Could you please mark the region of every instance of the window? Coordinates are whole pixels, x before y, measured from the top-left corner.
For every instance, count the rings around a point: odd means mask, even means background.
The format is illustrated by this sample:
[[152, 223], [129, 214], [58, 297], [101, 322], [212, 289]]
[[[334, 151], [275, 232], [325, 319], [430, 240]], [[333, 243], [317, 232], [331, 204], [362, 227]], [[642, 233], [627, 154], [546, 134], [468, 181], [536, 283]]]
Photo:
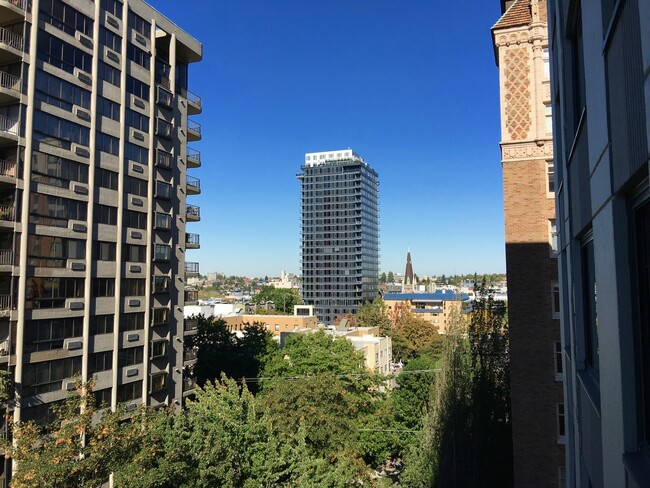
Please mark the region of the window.
[[[131, 160], [135, 161], [141, 164], [146, 165], [148, 164], [149, 152], [147, 148], [134, 144], [130, 142], [125, 142], [125, 158]], [[142, 131], [148, 132], [148, 126]]]
[[100, 0], [100, 6], [112, 15], [118, 18], [118, 19], [122, 19], [122, 13], [123, 5], [120, 0]]
[[563, 402], [556, 405], [557, 423], [558, 443], [564, 444], [566, 441], [566, 428], [564, 406]]
[[554, 162], [552, 161], [547, 161], [547, 172], [548, 192], [550, 193], [554, 193], [555, 191], [555, 179]]
[[127, 58], [132, 61], [144, 68], [148, 70], [150, 69], [150, 55], [146, 52], [129, 42], [127, 45]]
[[97, 96], [97, 113], [102, 116], [109, 118], [116, 121], [119, 121], [120, 115], [120, 108], [119, 104], [108, 99], [102, 96]]
[[545, 104], [545, 131], [547, 135], [552, 135], [553, 131], [552, 106], [549, 104]]
[[148, 183], [146, 180], [142, 180], [138, 178], [127, 176], [125, 179], [125, 192], [139, 196], [146, 197], [148, 192]]
[[144, 263], [146, 260], [146, 246], [135, 245], [131, 244], [125, 244], [122, 256], [123, 261], [128, 262], [135, 262]]
[[26, 308], [31, 309], [60, 308], [65, 307], [65, 300], [71, 298], [80, 298], [84, 296], [84, 286], [85, 280], [82, 278], [68, 278], [33, 277], [27, 278], [26, 293]]
[[143, 346], [136, 346], [138, 347], [127, 348], [123, 348], [118, 351], [118, 363], [119, 367], [132, 366], [143, 362]]
[[25, 322], [24, 343], [24, 351], [28, 353], [40, 351], [45, 351], [63, 348], [64, 340], [70, 338], [83, 336], [83, 317], [73, 317], [71, 318], [48, 319], [38, 320], [29, 320]]
[[156, 149], [156, 167], [162, 167], [160, 168], [170, 169], [172, 166], [173, 156], [172, 154], [159, 149]]
[[72, 111], [73, 104], [90, 110], [90, 91], [56, 77], [42, 70], [36, 79], [35, 88], [35, 97], [39, 100], [68, 111]]
[[549, 79], [550, 77], [550, 60], [549, 51], [548, 47], [543, 49], [543, 67], [544, 79]]
[[113, 333], [114, 327], [114, 314], [108, 314], [106, 315], [91, 315], [90, 320], [90, 335], [97, 335], [108, 334]]
[[124, 214], [124, 224], [126, 227], [130, 227], [143, 230], [147, 228], [147, 214], [145, 213], [134, 211], [126, 211]]
[[112, 369], [112, 365], [113, 351], [105, 351], [91, 354], [89, 358], [89, 365], [90, 373], [95, 373]]
[[135, 30], [138, 33], [147, 38], [151, 37], [150, 36], [151, 30], [151, 24], [133, 12], [134, 11], [129, 10], [128, 15], [128, 26]]
[[123, 296], [145, 296], [145, 279], [127, 278], [122, 279], [121, 294]]
[[167, 356], [168, 342], [166, 341], [151, 341], [151, 358], [158, 358], [162, 357]]
[[100, 32], [99, 37], [100, 43], [113, 50], [119, 53], [121, 50], [122, 37], [107, 29], [103, 26], [100, 26]]
[[38, 59], [70, 73], [74, 73], [74, 67], [88, 73], [92, 72], [92, 55], [67, 43], [43, 30], [38, 33]]
[[567, 91], [572, 92], [575, 110], [573, 117], [573, 131], [570, 135], [570, 140], [573, 140], [574, 135], [577, 130], [581, 115], [586, 103], [585, 75], [583, 35], [582, 26], [581, 9], [577, 9], [577, 15], [573, 23], [573, 28], [569, 37], [570, 45], [570, 51], [571, 69], [567, 70], [572, 74], [570, 81], [571, 85]]
[[556, 341], [554, 344], [555, 369], [555, 380], [562, 381], [564, 376], [563, 373], [563, 368], [562, 347], [560, 341]]
[[101, 168], [96, 168], [95, 175], [95, 185], [99, 187], [114, 190], [118, 190], [118, 173], [108, 170]]
[[151, 375], [151, 383], [150, 392], [152, 393], [160, 391], [165, 390], [167, 385], [167, 373], [163, 373], [161, 374]]
[[171, 281], [170, 277], [164, 276], [154, 276], [154, 293], [168, 293]]
[[99, 61], [99, 78], [119, 88], [121, 84], [121, 77], [120, 70], [111, 66], [107, 64], [102, 61]]
[[155, 249], [154, 260], [159, 261], [169, 261], [171, 257], [171, 246], [162, 244], [156, 244]]
[[153, 320], [152, 325], [156, 326], [157, 325], [167, 325], [169, 322], [169, 318], [170, 312], [168, 308], [153, 308]]
[[161, 118], [156, 118], [156, 135], [165, 138], [170, 139], [172, 136], [172, 124]]
[[96, 131], [96, 146], [97, 150], [105, 152], [114, 155], [118, 155], [119, 151], [119, 139], [99, 131]]
[[[39, 141], [58, 147], [66, 149], [70, 149], [72, 143], [88, 146], [90, 132], [89, 128], [41, 111], [36, 109], [34, 119], [34, 137]], [[52, 141], [53, 137], [57, 141]]]
[[167, 230], [171, 229], [172, 219], [171, 215], [165, 213], [157, 212], [155, 214], [155, 228], [158, 229]]
[[84, 202], [55, 196], [32, 193], [30, 196], [30, 215], [29, 222], [35, 224], [48, 225], [56, 227], [68, 227], [68, 220], [80, 220], [85, 221], [87, 218], [87, 204]]
[[117, 401], [120, 403], [129, 402], [129, 401], [141, 399], [142, 395], [142, 381], [135, 382], [122, 385], [118, 386], [117, 395]]
[[72, 7], [59, 0], [41, 0], [39, 4], [41, 16], [45, 23], [50, 24], [68, 34], [75, 37], [77, 30], [89, 37], [93, 37], [93, 21]]
[[111, 403], [111, 399], [112, 389], [110, 388], [100, 390], [96, 390], [92, 392], [95, 400], [95, 407], [98, 409], [109, 407]]
[[552, 288], [552, 316], [555, 320], [560, 318], [560, 291], [558, 283], [553, 283]]
[[129, 75], [127, 75], [126, 84], [126, 88], [127, 92], [132, 94], [142, 99], [149, 100], [150, 96], [150, 86], [147, 84], [136, 79]]
[[140, 330], [144, 329], [144, 312], [136, 312], [136, 313], [123, 314], [123, 331], [133, 331]]
[[549, 219], [549, 242], [551, 249], [552, 253], [557, 253], [558, 247], [558, 235], [556, 223], [556, 219]]
[[117, 225], [117, 208], [100, 204], [95, 204], [94, 209], [94, 222], [101, 224], [113, 225]]
[[85, 244], [84, 240], [70, 239], [42, 235], [28, 234], [28, 265], [33, 266], [40, 267], [61, 268], [66, 267], [68, 259], [85, 259]]
[[91, 293], [93, 297], [111, 297], [115, 295], [115, 278], [94, 278], [92, 282], [92, 289]]
[[598, 378], [599, 373], [599, 356], [598, 333], [597, 302], [597, 287], [595, 277], [595, 264], [593, 239], [590, 234], [582, 246], [582, 275], [583, 297], [583, 321], [584, 345], [585, 361], [589, 370]]
[[66, 378], [71, 378], [75, 375], [81, 373], [82, 358], [79, 356], [60, 360], [26, 364], [23, 371], [23, 397], [36, 395], [49, 392], [57, 391], [62, 389], [62, 380]]
[[170, 199], [172, 194], [172, 185], [163, 181], [157, 180], [156, 183], [156, 197], [163, 199]]
[[33, 151], [32, 156], [32, 180], [39, 183], [59, 187], [68, 188], [71, 181], [83, 183], [88, 183], [88, 166], [84, 164], [37, 151]]
[[149, 117], [127, 108], [126, 113], [126, 125], [134, 128], [141, 131], [145, 132], [149, 132]]
[[101, 261], [115, 261], [116, 257], [116, 243], [103, 241], [93, 241], [93, 259]]

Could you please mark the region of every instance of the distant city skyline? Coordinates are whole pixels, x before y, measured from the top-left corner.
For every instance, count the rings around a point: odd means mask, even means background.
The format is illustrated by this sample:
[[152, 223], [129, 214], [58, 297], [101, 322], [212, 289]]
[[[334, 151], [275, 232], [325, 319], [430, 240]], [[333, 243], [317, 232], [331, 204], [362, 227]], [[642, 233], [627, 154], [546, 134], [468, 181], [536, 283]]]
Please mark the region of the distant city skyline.
[[202, 220], [191, 230], [201, 235], [201, 250], [193, 251], [192, 260], [200, 262], [201, 272], [218, 271], [229, 275], [276, 276], [283, 270], [300, 274], [300, 186], [295, 176], [306, 152], [351, 147], [374, 165], [380, 177], [380, 270], [402, 273], [407, 249], [411, 250], [415, 274], [424, 275], [505, 272], [504, 238], [499, 137], [498, 75], [489, 30], [500, 12], [498, 2], [468, 1], [459, 16], [459, 5], [415, 0], [375, 0], [306, 2], [294, 0], [236, 2], [231, 0], [217, 2], [154, 0], [151, 4], [191, 33], [204, 44], [204, 61], [190, 67], [191, 91], [202, 97], [204, 109], [200, 119], [204, 136], [199, 146], [204, 164], [196, 172], [205, 190], [192, 201], [201, 207]]

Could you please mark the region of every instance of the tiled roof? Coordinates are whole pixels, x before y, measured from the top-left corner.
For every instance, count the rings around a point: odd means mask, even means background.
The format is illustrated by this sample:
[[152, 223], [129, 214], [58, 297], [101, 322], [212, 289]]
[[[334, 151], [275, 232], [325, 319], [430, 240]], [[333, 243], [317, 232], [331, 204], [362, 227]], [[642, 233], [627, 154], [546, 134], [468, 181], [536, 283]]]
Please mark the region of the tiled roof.
[[513, 27], [530, 24], [532, 21], [532, 17], [530, 4], [530, 0], [515, 0], [513, 4], [509, 7], [492, 29], [497, 29]]

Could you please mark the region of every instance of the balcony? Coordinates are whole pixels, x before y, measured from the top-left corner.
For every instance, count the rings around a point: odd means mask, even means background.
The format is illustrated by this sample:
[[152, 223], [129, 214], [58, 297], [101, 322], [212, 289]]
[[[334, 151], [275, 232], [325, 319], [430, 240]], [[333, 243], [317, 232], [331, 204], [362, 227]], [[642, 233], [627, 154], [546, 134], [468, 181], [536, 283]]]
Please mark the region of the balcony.
[[16, 103], [20, 100], [21, 78], [2, 71], [0, 71], [0, 103], [5, 104]]
[[192, 363], [196, 362], [197, 358], [197, 350], [192, 348], [193, 349], [184, 349], [183, 353], [183, 357], [184, 365], [188, 365], [188, 363]]
[[187, 205], [186, 208], [186, 220], [189, 222], [196, 222], [200, 221], [200, 207], [193, 205]]
[[20, 19], [24, 18], [25, 14], [25, 10], [26, 0], [0, 0], [0, 17], [8, 24], [12, 24]]
[[183, 378], [183, 393], [186, 394], [192, 393], [196, 386], [196, 380], [193, 378], [185, 377], [187, 378]]
[[197, 141], [201, 139], [201, 125], [198, 123], [188, 118], [187, 135], [187, 141]]
[[14, 258], [14, 254], [12, 249], [0, 249], [0, 269], [1, 271], [3, 267], [8, 266], [12, 266], [13, 264]]
[[10, 179], [15, 179], [17, 175], [17, 165], [15, 161], [0, 160], [0, 178], [4, 177]]
[[[24, 39], [21, 35], [0, 26], [0, 64], [4, 65], [13, 62], [19, 61], [23, 55]], [[0, 3], [4, 6], [9, 2], [0, 0]], [[7, 9], [5, 8], [0, 9], [0, 14], [3, 14]], [[2, 16], [3, 21], [6, 19]]]
[[19, 123], [17, 119], [13, 119], [0, 114], [0, 143], [2, 140], [17, 141], [18, 139], [18, 131]]
[[11, 295], [7, 294], [0, 294], [0, 310], [3, 311], [11, 310], [12, 308], [12, 302]]
[[189, 115], [199, 115], [202, 111], [202, 102], [200, 97], [186, 89], [182, 88], [177, 88], [176, 91], [179, 95], [187, 99], [187, 110]]
[[156, 130], [155, 132], [156, 136], [168, 139], [172, 139], [173, 127], [169, 122], [157, 117], [156, 122]]
[[201, 153], [193, 148], [187, 147], [187, 168], [197, 168], [201, 166]]
[[196, 195], [201, 193], [200, 183], [200, 179], [198, 178], [187, 175], [186, 180], [186, 190], [188, 195]]
[[199, 234], [187, 233], [186, 234], [185, 242], [186, 248], [187, 249], [199, 249], [200, 247], [200, 238]]
[[173, 164], [173, 156], [171, 153], [164, 151], [160, 149], [156, 149], [156, 159], [155, 166], [160, 168], [167, 169], [171, 169]]
[[195, 277], [199, 276], [199, 263], [197, 262], [186, 262], [185, 265], [185, 273], [186, 277]]
[[184, 294], [185, 296], [184, 304], [187, 305], [198, 305], [198, 301], [199, 299], [198, 294], [198, 290], [185, 290]]
[[13, 205], [0, 205], [0, 221], [14, 222], [15, 218], [15, 206]]
[[184, 335], [193, 335], [197, 333], [198, 329], [198, 319], [189, 318], [185, 318], [184, 321]]

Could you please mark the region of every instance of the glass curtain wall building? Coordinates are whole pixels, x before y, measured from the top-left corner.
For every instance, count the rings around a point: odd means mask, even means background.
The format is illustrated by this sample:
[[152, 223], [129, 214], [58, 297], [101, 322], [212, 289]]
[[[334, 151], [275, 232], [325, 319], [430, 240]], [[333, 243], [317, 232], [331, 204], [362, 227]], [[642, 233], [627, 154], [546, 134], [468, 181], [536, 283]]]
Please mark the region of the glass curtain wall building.
[[313, 306], [320, 322], [331, 324], [337, 316], [356, 313], [358, 306], [366, 300], [372, 300], [378, 293], [379, 253], [379, 239], [378, 174], [359, 155], [349, 149], [306, 154], [304, 163], [298, 176], [301, 183], [302, 213], [302, 280], [303, 298], [306, 303]]
[[200, 181], [188, 175], [188, 169], [200, 166], [200, 154], [187, 145], [201, 138], [201, 126], [187, 117], [201, 112], [201, 99], [188, 91], [188, 65], [202, 58], [202, 45], [141, 0], [0, 0], [0, 366], [12, 375], [13, 419], [46, 422], [51, 414], [51, 405], [65, 398], [75, 375], [86, 381], [94, 377], [97, 403], [115, 407], [119, 403], [157, 405], [181, 404], [183, 396], [191, 391], [193, 382], [183, 374], [184, 359], [183, 336], [196, 328], [183, 322], [183, 304], [193, 293], [185, 289], [186, 275], [198, 272], [198, 264], [185, 261], [185, 250], [198, 247], [198, 236], [186, 233], [186, 222], [199, 220], [199, 207], [187, 204], [186, 197], [200, 192]]

